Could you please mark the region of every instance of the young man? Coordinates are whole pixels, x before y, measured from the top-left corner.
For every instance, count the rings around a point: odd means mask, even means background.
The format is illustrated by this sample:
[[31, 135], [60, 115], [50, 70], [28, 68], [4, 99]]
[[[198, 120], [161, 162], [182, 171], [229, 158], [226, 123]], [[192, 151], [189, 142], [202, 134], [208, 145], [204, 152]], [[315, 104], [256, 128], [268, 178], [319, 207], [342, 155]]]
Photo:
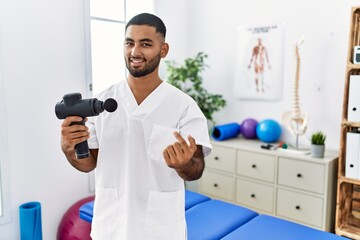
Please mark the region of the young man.
[[[96, 168], [96, 194], [91, 236], [93, 240], [167, 240], [186, 239], [186, 230], [184, 202], [184, 180], [188, 181], [200, 179], [204, 168], [204, 158], [211, 150], [206, 119], [194, 100], [180, 90], [161, 80], [158, 74], [159, 64], [162, 58], [166, 57], [169, 47], [165, 41], [166, 29], [162, 20], [151, 14], [144, 13], [136, 16], [129, 21], [125, 29], [124, 56], [129, 75], [126, 81], [120, 81], [95, 97], [103, 101], [113, 97], [119, 105], [116, 111], [112, 113], [104, 112], [98, 116], [89, 119], [87, 126], [75, 125], [70, 126], [71, 122], [81, 121], [79, 117], [73, 116], [66, 118], [62, 124], [62, 148], [69, 162], [77, 169], [84, 172], [91, 171]], [[84, 159], [76, 159], [74, 145], [88, 139], [91, 155]]]

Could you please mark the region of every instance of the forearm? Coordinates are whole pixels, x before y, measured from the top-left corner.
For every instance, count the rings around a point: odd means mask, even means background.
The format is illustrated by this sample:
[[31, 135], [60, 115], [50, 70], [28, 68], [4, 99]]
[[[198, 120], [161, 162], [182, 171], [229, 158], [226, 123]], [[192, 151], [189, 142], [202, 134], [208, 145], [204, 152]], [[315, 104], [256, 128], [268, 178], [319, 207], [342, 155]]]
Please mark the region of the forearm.
[[205, 164], [204, 158], [201, 145], [200, 145], [192, 158], [184, 167], [180, 169], [176, 169], [177, 172], [180, 177], [186, 181], [192, 181], [200, 179], [204, 170]]

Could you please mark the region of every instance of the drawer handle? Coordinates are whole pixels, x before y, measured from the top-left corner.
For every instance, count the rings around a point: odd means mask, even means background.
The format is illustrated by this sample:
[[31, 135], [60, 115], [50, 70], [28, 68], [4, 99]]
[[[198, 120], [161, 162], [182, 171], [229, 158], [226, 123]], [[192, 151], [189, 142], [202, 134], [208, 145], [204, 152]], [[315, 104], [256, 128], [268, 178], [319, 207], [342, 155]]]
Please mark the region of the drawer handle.
[[299, 172], [297, 175], [298, 178], [301, 178], [302, 176], [301, 172], [300, 174]]
[[213, 184], [214, 187], [218, 187], [218, 184], [216, 183]]
[[300, 210], [301, 209], [299, 205], [298, 204], [295, 208], [296, 210]]
[[255, 198], [257, 196], [255, 194], [251, 194], [251, 198]]
[[255, 163], [254, 165], [253, 163], [252, 168], [256, 168], [257, 167]]
[[219, 157], [215, 156], [214, 159], [215, 160], [219, 160]]

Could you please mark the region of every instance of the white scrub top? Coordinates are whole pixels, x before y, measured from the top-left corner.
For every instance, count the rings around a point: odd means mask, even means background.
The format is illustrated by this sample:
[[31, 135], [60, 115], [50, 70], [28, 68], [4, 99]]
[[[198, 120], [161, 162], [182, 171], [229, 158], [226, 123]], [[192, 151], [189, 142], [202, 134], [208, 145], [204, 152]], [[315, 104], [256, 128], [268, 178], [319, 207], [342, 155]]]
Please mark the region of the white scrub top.
[[138, 105], [126, 81], [122, 81], [95, 97], [103, 101], [109, 98], [115, 99], [118, 104], [117, 110], [111, 114], [105, 111], [98, 116], [90, 118], [87, 123], [91, 136], [88, 142], [90, 149], [99, 149], [96, 170], [95, 169], [96, 187], [94, 209], [91, 236], [93, 240], [186, 240], [185, 203], [184, 182], [174, 169], [168, 167], [163, 157], [163, 150], [169, 145], [177, 141], [172, 132], [177, 131], [187, 140], [188, 135], [194, 136], [197, 144], [203, 146], [204, 157], [210, 153], [211, 147], [206, 119], [194, 100], [184, 93], [166, 82], [162, 82], [142, 103]]

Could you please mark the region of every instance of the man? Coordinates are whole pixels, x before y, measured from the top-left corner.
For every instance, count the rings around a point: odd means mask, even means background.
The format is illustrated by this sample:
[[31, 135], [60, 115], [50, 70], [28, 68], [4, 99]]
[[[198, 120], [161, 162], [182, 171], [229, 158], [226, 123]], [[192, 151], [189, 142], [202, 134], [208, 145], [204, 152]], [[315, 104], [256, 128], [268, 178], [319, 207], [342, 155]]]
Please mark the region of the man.
[[[79, 117], [73, 116], [66, 118], [62, 124], [62, 148], [69, 162], [78, 170], [88, 172], [96, 168], [96, 194], [91, 236], [93, 240], [153, 240], [167, 240], [186, 239], [186, 231], [184, 201], [184, 180], [188, 181], [200, 179], [204, 168], [204, 158], [211, 150], [206, 119], [194, 100], [180, 90], [161, 80], [158, 74], [160, 60], [168, 55], [169, 45], [165, 42], [166, 28], [161, 19], [151, 14], [143, 13], [132, 18], [125, 27], [124, 57], [129, 74], [127, 80], [114, 85], [98, 95], [98, 99], [114, 98], [119, 105], [116, 111], [112, 113], [104, 112], [98, 116], [89, 119], [87, 126], [75, 125], [70, 126], [71, 122], [82, 121]], [[85, 159], [76, 159], [74, 148], [79, 143], [88, 139], [91, 155]]]
[[260, 87], [262, 92], [264, 92], [264, 76], [265, 66], [264, 68], [265, 63], [265, 59], [266, 59], [268, 66], [269, 70], [271, 68], [268, 56], [267, 50], [263, 44], [262, 43], [262, 39], [258, 37], [258, 42], [256, 46], [253, 48], [252, 55], [248, 68], [250, 69], [253, 61], [254, 63], [255, 78], [256, 90], [257, 92], [260, 91]]

